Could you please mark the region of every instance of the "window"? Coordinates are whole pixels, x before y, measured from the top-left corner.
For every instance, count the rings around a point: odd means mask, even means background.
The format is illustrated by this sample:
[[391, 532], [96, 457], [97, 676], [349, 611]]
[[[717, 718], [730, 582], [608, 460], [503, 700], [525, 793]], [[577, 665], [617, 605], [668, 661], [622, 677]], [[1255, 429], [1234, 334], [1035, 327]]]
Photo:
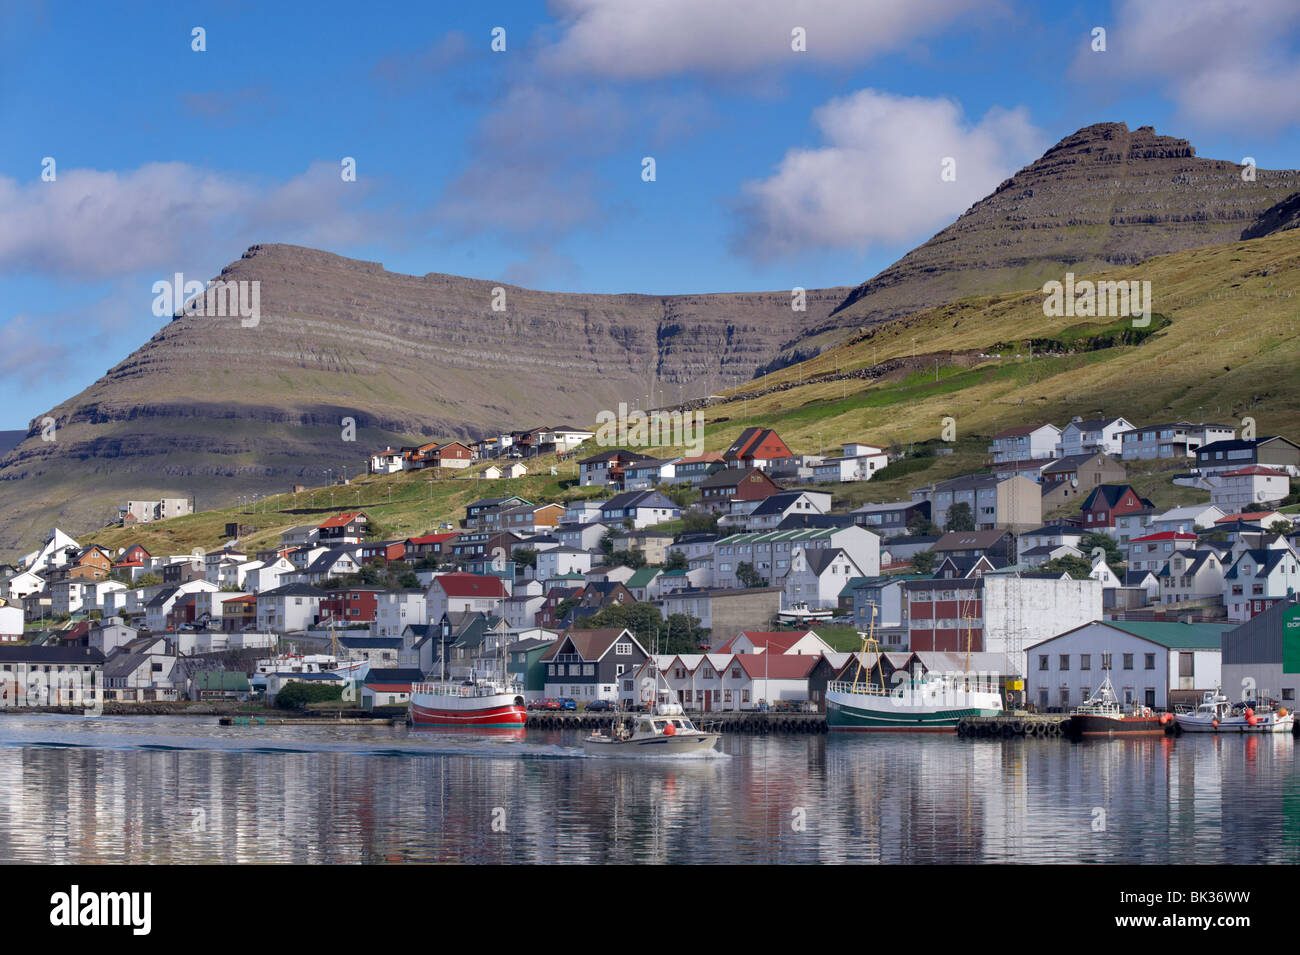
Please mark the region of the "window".
[[1070, 669], [1069, 662], [1069, 654], [1061, 654], [1059, 660], [1059, 669], [1062, 671], [1067, 671]]
[[1080, 662], [1079, 669], [1082, 671], [1087, 671], [1091, 669], [1091, 654], [1080, 654]]
[[1129, 670], [1133, 669], [1134, 663], [1134, 653], [1125, 653], [1123, 656], [1123, 669]]
[[1144, 668], [1148, 670], [1154, 670], [1156, 666], [1155, 657], [1157, 656], [1153, 653], [1146, 653], [1144, 656]]
[[1104, 653], [1100, 656], [1102, 657], [1101, 666], [1102, 670], [1108, 670], [1112, 669], [1112, 653]]
[[1179, 677], [1194, 677], [1194, 652], [1180, 652], [1179, 657]]
[[629, 643], [617, 643], [615, 649], [616, 655], [632, 655], [632, 645]]

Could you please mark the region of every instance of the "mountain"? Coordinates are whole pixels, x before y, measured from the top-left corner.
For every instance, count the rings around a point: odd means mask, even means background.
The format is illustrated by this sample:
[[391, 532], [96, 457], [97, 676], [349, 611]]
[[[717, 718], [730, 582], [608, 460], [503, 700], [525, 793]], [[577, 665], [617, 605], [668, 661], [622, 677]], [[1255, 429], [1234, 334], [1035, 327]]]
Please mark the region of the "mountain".
[[1300, 171], [1254, 170], [1254, 181], [1244, 181], [1240, 164], [1197, 157], [1189, 141], [1158, 134], [1148, 125], [1132, 131], [1122, 122], [1088, 126], [1065, 138], [965, 212], [954, 223], [851, 292], [824, 322], [813, 324], [786, 343], [779, 358], [764, 367], [764, 372], [820, 351], [854, 330], [964, 297], [1037, 287], [1069, 270], [1077, 273], [1137, 263], [1154, 256], [1266, 233], [1259, 221], [1282, 220], [1287, 212], [1272, 209], [1300, 188]]
[[[104, 525], [127, 498], [193, 497], [199, 510], [234, 501], [237, 495], [285, 490], [294, 483], [324, 484], [325, 468], [357, 474], [368, 451], [399, 443], [479, 436], [491, 429], [593, 421], [598, 410], [628, 405], [672, 403], [746, 379], [788, 338], [794, 321], [821, 320], [842, 300], [848, 288], [808, 291], [806, 313], [791, 311], [791, 292], [675, 296], [555, 294], [442, 274], [415, 276], [387, 272], [381, 265], [288, 245], [258, 245], [221, 271], [221, 281], [260, 282], [260, 316], [255, 327], [245, 327], [239, 318], [180, 314], [87, 389], [47, 412], [57, 422], [52, 441], [43, 439], [39, 416], [21, 444], [0, 461], [0, 553], [43, 537], [56, 522], [73, 533]], [[355, 441], [346, 441], [344, 418], [355, 420]], [[504, 312], [491, 308], [498, 287], [504, 291]]]

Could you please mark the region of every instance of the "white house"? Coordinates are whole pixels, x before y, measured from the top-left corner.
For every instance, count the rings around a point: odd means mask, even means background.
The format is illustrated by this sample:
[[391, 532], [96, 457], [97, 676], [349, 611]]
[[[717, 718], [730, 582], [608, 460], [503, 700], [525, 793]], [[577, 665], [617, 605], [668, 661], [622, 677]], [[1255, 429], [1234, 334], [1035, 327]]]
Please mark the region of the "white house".
[[508, 594], [502, 581], [496, 576], [457, 572], [435, 575], [426, 593], [426, 620], [433, 622], [439, 621], [445, 613], [470, 612], [501, 613], [503, 603]]
[[376, 594], [376, 614], [371, 626], [371, 634], [376, 637], [400, 637], [408, 625], [419, 625], [427, 623], [427, 604], [425, 590], [401, 590], [399, 591], [383, 591]]
[[1196, 691], [1212, 690], [1220, 685], [1222, 634], [1229, 628], [1222, 624], [1199, 624], [1123, 621], [1093, 621], [1032, 645], [1027, 651], [1026, 700], [1044, 711], [1050, 708], [1071, 709], [1086, 700], [1108, 676], [1118, 697], [1126, 705], [1141, 704], [1156, 709], [1170, 709], [1170, 690]]
[[852, 578], [866, 576], [863, 571], [846, 552], [838, 548], [807, 550], [799, 548], [792, 553], [790, 570], [785, 579], [784, 603], [787, 609], [799, 603], [806, 603], [810, 609], [837, 608], [839, 595]]
[[562, 546], [537, 552], [535, 574], [536, 580], [545, 581], [558, 576], [576, 573], [586, 574], [592, 568], [592, 555], [590, 551], [567, 546]]
[[371, 454], [369, 460], [369, 469], [371, 473], [384, 474], [390, 474], [399, 472], [403, 470], [404, 455], [401, 451], [390, 448], [386, 448], [382, 451]]
[[19, 641], [23, 637], [24, 627], [24, 614], [21, 606], [4, 603], [0, 603], [0, 643], [10, 643]]
[[1061, 429], [1049, 423], [1037, 426], [1029, 425], [1005, 429], [994, 434], [988, 451], [993, 457], [993, 464], [1009, 464], [1018, 462], [1041, 461], [1055, 457], [1056, 448], [1061, 438]]
[[314, 623], [318, 615], [320, 601], [329, 595], [325, 592], [307, 584], [292, 583], [258, 594], [257, 608], [258, 628], [265, 631], [294, 632], [305, 631]]
[[1130, 539], [1128, 546], [1128, 571], [1148, 571], [1156, 575], [1176, 551], [1196, 549], [1198, 539], [1196, 534], [1168, 531]]
[[259, 567], [249, 568], [245, 573], [243, 589], [258, 593], [276, 588], [286, 581], [290, 575], [296, 572], [295, 565], [284, 556], [280, 555], [273, 560], [265, 562]]
[[868, 449], [862, 452], [850, 454], [846, 449], [844, 456], [832, 458], [825, 458], [811, 467], [813, 480], [822, 483], [840, 483], [870, 480], [879, 471], [884, 469], [888, 463], [888, 458], [883, 449], [867, 446], [853, 445], [849, 447]]
[[1207, 444], [1222, 440], [1229, 440], [1235, 438], [1235, 428], [1213, 424], [1193, 424], [1189, 422], [1175, 422], [1134, 428], [1121, 434], [1121, 455], [1124, 460], [1136, 460], [1195, 457], [1197, 449]]
[[790, 515], [824, 515], [831, 510], [832, 496], [829, 492], [792, 490], [779, 492], [758, 500], [733, 502], [731, 512], [720, 519], [719, 526], [729, 526], [740, 524], [753, 531], [774, 529]]
[[1224, 512], [1218, 507], [1211, 504], [1201, 504], [1176, 507], [1154, 516], [1148, 526], [1148, 534], [1156, 534], [1170, 532], [1183, 533], [1194, 533], [1197, 527], [1207, 528], [1213, 526], [1215, 522], [1224, 516]]
[[1227, 514], [1242, 512], [1250, 504], [1274, 504], [1284, 499], [1290, 492], [1290, 475], [1283, 471], [1258, 465], [1250, 465], [1241, 468], [1220, 472], [1209, 478], [1213, 485], [1210, 490], [1211, 502]]
[[1223, 596], [1229, 619], [1237, 623], [1249, 620], [1275, 603], [1300, 592], [1300, 558], [1283, 537], [1278, 536], [1264, 548], [1242, 550], [1223, 575]]
[[1121, 417], [1106, 419], [1084, 419], [1076, 417], [1062, 430], [1055, 456], [1060, 458], [1100, 451], [1114, 458], [1119, 458], [1122, 450], [1121, 434], [1134, 428], [1133, 424]]

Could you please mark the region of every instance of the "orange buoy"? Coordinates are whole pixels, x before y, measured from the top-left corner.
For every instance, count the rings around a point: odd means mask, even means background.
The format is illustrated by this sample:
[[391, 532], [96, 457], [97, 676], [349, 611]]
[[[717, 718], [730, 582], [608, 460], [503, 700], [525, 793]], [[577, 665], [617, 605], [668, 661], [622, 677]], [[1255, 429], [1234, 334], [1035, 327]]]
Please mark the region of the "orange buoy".
[[1216, 718], [1212, 720], [1212, 726], [1216, 728], [1219, 726], [1219, 722]]
[[1160, 716], [1159, 720], [1162, 725], [1167, 725], [1173, 717], [1169, 713], [1165, 713]]
[[676, 729], [675, 724], [669, 723], [664, 726], [663, 734], [667, 736], [672, 736], [676, 734]]
[[1251, 726], [1255, 726], [1259, 721], [1259, 717], [1258, 717], [1252, 713], [1246, 717], [1247, 724]]
[[1254, 708], [1247, 707], [1244, 714], [1248, 720], [1255, 715], [1253, 709]]

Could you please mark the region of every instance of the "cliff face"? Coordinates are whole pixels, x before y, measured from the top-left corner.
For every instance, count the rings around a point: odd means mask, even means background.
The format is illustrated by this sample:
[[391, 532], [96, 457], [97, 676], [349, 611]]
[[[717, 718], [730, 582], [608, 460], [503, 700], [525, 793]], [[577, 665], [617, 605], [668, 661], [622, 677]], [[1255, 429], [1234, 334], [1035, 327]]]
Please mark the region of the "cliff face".
[[[256, 327], [243, 327], [240, 318], [181, 314], [82, 393], [47, 412], [58, 423], [54, 441], [42, 441], [39, 417], [20, 445], [0, 460], [0, 553], [47, 533], [56, 521], [73, 532], [103, 525], [125, 499], [158, 495], [195, 496], [199, 509], [235, 501], [236, 495], [285, 489], [294, 482], [323, 484], [325, 467], [357, 473], [366, 452], [389, 443], [477, 436], [491, 429], [592, 421], [597, 411], [622, 402], [668, 404], [746, 378], [809, 320], [822, 321], [849, 289], [809, 290], [806, 313], [791, 311], [791, 292], [679, 296], [553, 294], [441, 274], [410, 276], [387, 272], [380, 265], [295, 246], [261, 245], [224, 269], [220, 280], [260, 282], [260, 316]], [[343, 418], [355, 419], [355, 442], [344, 441]], [[497, 287], [504, 288], [505, 311], [492, 310]]]
[[1124, 123], [1093, 124], [1068, 136], [964, 213], [954, 223], [854, 290], [824, 323], [810, 322], [807, 331], [787, 342], [775, 366], [808, 355], [843, 337], [844, 330], [869, 325], [967, 296], [1038, 287], [1068, 270], [1078, 272], [1136, 263], [1153, 256], [1241, 238], [1272, 207], [1300, 188], [1300, 172], [1256, 170], [1254, 182], [1242, 180], [1242, 167], [1233, 162], [1196, 158], [1194, 147], [1185, 140], [1156, 134], [1150, 126], [1130, 131]]

